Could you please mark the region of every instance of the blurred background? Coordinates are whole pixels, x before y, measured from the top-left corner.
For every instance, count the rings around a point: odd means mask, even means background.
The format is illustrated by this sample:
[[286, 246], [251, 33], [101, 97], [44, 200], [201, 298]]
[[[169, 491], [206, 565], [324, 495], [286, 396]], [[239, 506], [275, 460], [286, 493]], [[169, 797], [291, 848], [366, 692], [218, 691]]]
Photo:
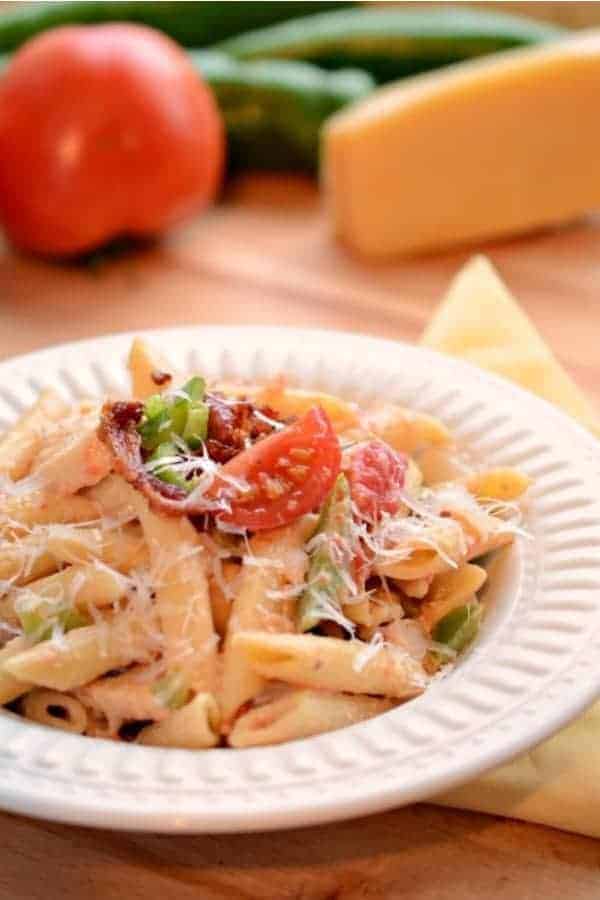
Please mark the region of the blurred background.
[[[344, 236], [325, 186], [325, 161], [335, 174], [334, 145], [323, 140], [336, 113], [348, 113], [351, 131], [353, 109], [395, 83], [401, 99], [407, 78], [420, 71], [437, 68], [442, 78], [446, 65], [484, 54], [494, 60], [513, 47], [534, 51], [540, 43], [567, 41], [570, 31], [600, 24], [600, 3], [219, 3], [206, 0], [200, 3], [0, 3], [0, 281], [0, 356], [4, 356], [60, 341], [120, 330], [195, 322], [279, 322], [351, 329], [412, 339], [418, 336], [453, 273], [473, 252], [485, 251], [500, 267], [564, 359], [593, 391], [595, 347], [585, 323], [594, 295], [597, 232], [592, 215], [565, 229], [554, 222], [524, 225], [508, 237], [483, 231], [466, 241], [423, 248], [423, 252], [393, 252], [383, 259]], [[542, 136], [530, 123], [557, 135], [562, 129], [550, 95], [537, 98], [537, 114], [515, 122], [513, 148], [524, 169], [511, 168], [525, 184], [538, 164], [526, 155]], [[135, 21], [119, 45], [120, 64], [105, 79], [90, 61], [95, 53], [110, 57], [112, 37], [102, 30], [114, 16]], [[411, 231], [411, 215], [401, 193], [395, 195], [394, 217], [381, 211], [379, 224], [397, 234]], [[596, 210], [596, 181], [590, 177], [571, 205], [578, 217]], [[151, 61], [140, 66], [139, 24], [153, 27]], [[65, 42], [52, 27], [86, 22], [85, 32]], [[464, 172], [447, 175], [462, 197], [475, 193]], [[435, 222], [437, 197], [425, 182], [423, 212]], [[356, 20], [363, 16], [400, 16], [385, 26]], [[477, 123], [497, 120], [491, 96], [489, 110], [477, 110]], [[378, 201], [402, 188], [389, 177], [390, 192], [372, 186]], [[315, 18], [334, 16], [323, 41]], [[183, 49], [163, 46], [165, 33], [173, 35]], [[497, 221], [494, 196], [489, 197], [490, 225]], [[587, 144], [574, 135], [568, 153]], [[545, 178], [549, 194], [561, 178]], [[458, 145], [451, 130], [446, 137], [448, 149]], [[557, 172], [565, 172], [564, 158], [556, 158]], [[337, 195], [355, 196], [344, 187]], [[462, 201], [452, 213], [460, 218]], [[570, 317], [560, 314], [569, 303]]]

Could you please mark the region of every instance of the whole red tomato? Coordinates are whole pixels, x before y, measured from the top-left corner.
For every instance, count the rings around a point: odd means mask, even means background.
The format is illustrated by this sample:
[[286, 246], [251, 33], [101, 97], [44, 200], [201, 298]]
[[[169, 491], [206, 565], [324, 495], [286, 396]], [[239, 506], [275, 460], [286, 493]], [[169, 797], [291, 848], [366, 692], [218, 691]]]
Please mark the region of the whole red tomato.
[[20, 247], [50, 255], [71, 255], [87, 251], [119, 235], [152, 236], [214, 200], [223, 171], [224, 141], [222, 121], [211, 93], [180, 48], [168, 38], [150, 28], [122, 23], [98, 26], [64, 27], [47, 32], [26, 43], [13, 59], [0, 82], [0, 218], [11, 240]]

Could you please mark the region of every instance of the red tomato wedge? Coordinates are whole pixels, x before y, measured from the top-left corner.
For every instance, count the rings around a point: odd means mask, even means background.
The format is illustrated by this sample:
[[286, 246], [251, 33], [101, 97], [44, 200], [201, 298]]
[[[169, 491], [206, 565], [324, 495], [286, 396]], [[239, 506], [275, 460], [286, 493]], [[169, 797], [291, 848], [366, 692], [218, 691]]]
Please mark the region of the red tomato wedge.
[[[262, 440], [233, 458], [222, 467], [220, 472], [225, 478], [217, 478], [210, 494], [227, 499], [232, 511], [218, 515], [219, 521], [255, 531], [280, 527], [319, 507], [333, 486], [341, 466], [341, 451], [338, 440], [327, 414], [319, 406], [311, 409], [287, 428]], [[248, 487], [241, 490], [225, 479], [237, 479]]]
[[408, 462], [407, 456], [394, 450], [382, 441], [373, 440], [358, 446], [349, 454], [343, 468], [349, 483], [353, 502], [360, 516], [371, 522], [376, 522], [383, 513], [393, 514], [397, 512], [402, 502], [401, 492], [404, 485]]

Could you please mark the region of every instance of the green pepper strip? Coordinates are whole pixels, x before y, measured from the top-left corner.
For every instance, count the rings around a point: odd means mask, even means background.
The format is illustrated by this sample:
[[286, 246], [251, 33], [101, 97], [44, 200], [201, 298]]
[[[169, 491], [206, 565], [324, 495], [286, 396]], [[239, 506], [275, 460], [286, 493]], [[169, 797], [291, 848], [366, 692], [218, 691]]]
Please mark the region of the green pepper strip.
[[297, 617], [299, 630], [303, 632], [314, 628], [324, 617], [323, 612], [324, 602], [340, 611], [348, 592], [347, 584], [343, 577], [344, 572], [349, 571], [351, 560], [349, 549], [352, 537], [352, 512], [350, 492], [347, 480], [344, 475], [340, 474], [322, 510], [316, 533], [339, 539], [339, 553], [335, 552], [332, 541], [326, 540], [318, 543], [311, 555], [308, 573], [308, 585], [299, 602]]

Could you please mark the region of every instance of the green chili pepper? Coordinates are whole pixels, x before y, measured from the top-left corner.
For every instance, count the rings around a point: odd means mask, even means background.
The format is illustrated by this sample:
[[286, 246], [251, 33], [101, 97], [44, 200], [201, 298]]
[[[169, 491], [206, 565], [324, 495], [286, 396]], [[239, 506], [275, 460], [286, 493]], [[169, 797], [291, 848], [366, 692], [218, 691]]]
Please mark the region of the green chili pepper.
[[[74, 2], [45, 2], [23, 3], [3, 13], [0, 23], [0, 49], [13, 49], [32, 36], [47, 29], [67, 24], [92, 24], [104, 22], [125, 21], [141, 23], [162, 31], [185, 46], [203, 46], [247, 30], [313, 12], [316, 4], [302, 0], [272, 2], [240, 0], [190, 0], [186, 2], [166, 2], [162, 0], [145, 0], [117, 2], [113, 0], [74, 0]], [[320, 0], [319, 9], [329, 9], [352, 4]]]
[[243, 61], [274, 59], [299, 60], [308, 61], [327, 69], [358, 67], [369, 73], [381, 83], [453, 63], [518, 46], [525, 46], [555, 39], [565, 33], [564, 29], [547, 23], [494, 11], [453, 7], [444, 9], [403, 10], [386, 5], [380, 9], [367, 4], [361, 8], [316, 14], [245, 32], [218, 44], [215, 48]]
[[349, 573], [352, 556], [350, 550], [352, 535], [351, 529], [352, 519], [352, 510], [349, 486], [345, 476], [340, 474], [322, 510], [315, 535], [324, 535], [325, 539], [317, 544], [310, 557], [307, 588], [300, 599], [297, 616], [299, 630], [304, 632], [313, 628], [323, 619], [328, 618], [326, 610], [329, 605], [341, 613], [341, 608], [348, 593], [347, 583], [344, 577], [344, 572]]

